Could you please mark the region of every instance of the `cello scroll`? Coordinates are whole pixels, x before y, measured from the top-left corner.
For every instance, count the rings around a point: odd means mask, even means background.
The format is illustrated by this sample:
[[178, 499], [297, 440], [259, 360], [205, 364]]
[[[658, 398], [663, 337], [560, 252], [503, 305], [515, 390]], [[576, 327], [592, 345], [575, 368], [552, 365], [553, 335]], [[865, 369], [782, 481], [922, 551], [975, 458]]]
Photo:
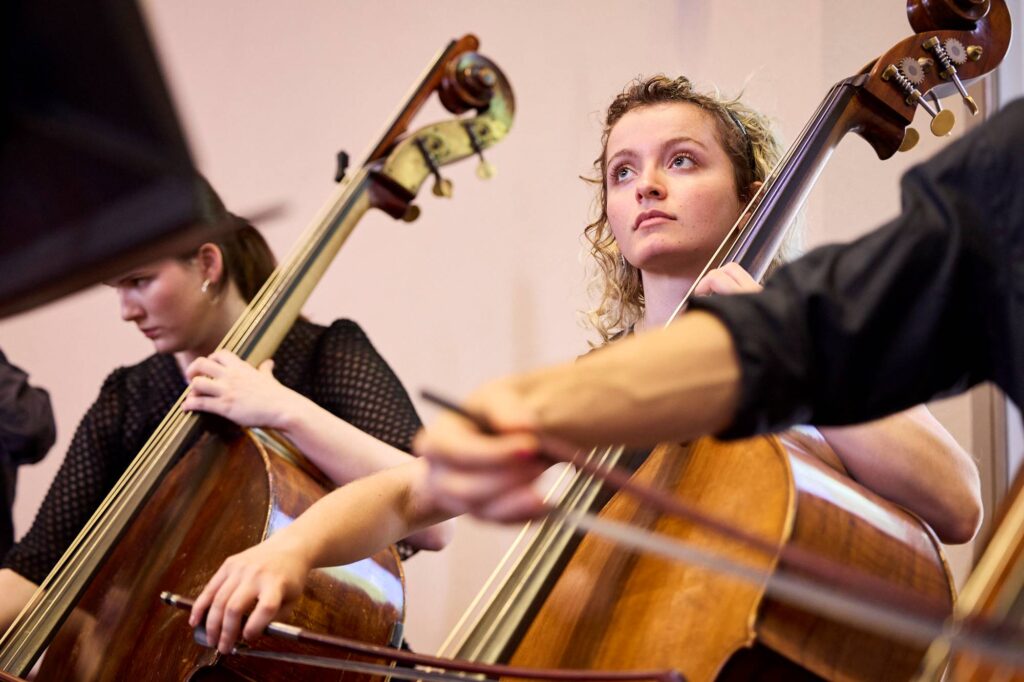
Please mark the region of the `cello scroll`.
[[910, 0], [907, 11], [911, 26], [917, 33], [897, 43], [864, 70], [865, 79], [860, 90], [870, 96], [861, 99], [864, 110], [853, 130], [866, 139], [882, 159], [890, 158], [896, 151], [908, 151], [920, 138], [916, 131], [908, 128], [919, 106], [932, 117], [930, 128], [934, 135], [943, 136], [950, 132], [955, 121], [952, 112], [941, 108], [937, 98], [958, 91], [972, 115], [978, 113], [977, 105], [965, 89], [965, 83], [989, 73], [1001, 62], [1009, 46], [1011, 34], [1010, 16], [1004, 0]]
[[428, 177], [435, 176], [434, 195], [451, 197], [452, 183], [441, 176], [440, 167], [476, 155], [480, 158], [479, 177], [486, 178], [493, 174], [493, 170], [483, 157], [483, 151], [503, 139], [510, 131], [514, 110], [514, 97], [508, 80], [494, 63], [475, 52], [466, 52], [448, 61], [444, 77], [438, 85], [439, 97], [446, 108], [456, 113], [476, 108], [477, 116], [470, 118], [458, 118], [425, 126], [395, 143], [386, 156], [371, 164], [371, 204], [395, 217], [411, 221], [418, 217], [420, 211], [411, 202]]

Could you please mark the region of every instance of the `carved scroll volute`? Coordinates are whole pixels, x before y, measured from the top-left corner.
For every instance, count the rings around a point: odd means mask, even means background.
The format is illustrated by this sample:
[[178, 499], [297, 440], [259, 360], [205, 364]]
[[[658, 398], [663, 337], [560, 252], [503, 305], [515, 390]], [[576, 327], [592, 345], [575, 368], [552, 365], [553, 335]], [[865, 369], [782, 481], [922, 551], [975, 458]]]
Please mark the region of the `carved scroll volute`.
[[435, 180], [434, 194], [450, 196], [451, 184], [441, 176], [440, 168], [472, 156], [480, 157], [479, 175], [486, 178], [492, 172], [482, 153], [504, 138], [510, 130], [514, 113], [514, 97], [508, 81], [497, 65], [476, 52], [466, 52], [449, 62], [444, 79], [438, 89], [441, 100], [447, 109], [457, 114], [474, 108], [478, 113], [475, 117], [457, 118], [422, 127], [398, 142], [380, 165], [370, 173], [375, 185], [371, 190], [371, 203], [397, 218], [414, 219], [419, 212], [410, 204], [425, 181], [432, 176]]
[[[850, 128], [862, 136], [874, 147], [880, 158], [887, 158], [908, 142], [899, 129], [909, 126], [919, 105], [932, 115], [932, 133], [945, 136], [952, 126], [953, 116], [950, 111], [940, 111], [929, 95], [941, 97], [954, 93], [965, 83], [989, 73], [1001, 62], [1008, 48], [1012, 31], [1009, 14], [1004, 0], [909, 0], [908, 13], [912, 25], [918, 33], [899, 42], [865, 70], [866, 79], [861, 85], [863, 111], [854, 114]], [[966, 105], [976, 111], [976, 104], [963, 93]]]
[[923, 32], [939, 29], [961, 29], [968, 30], [973, 29], [977, 22], [984, 18], [989, 12], [991, 4], [990, 0], [909, 0], [907, 8], [908, 19], [914, 31]]

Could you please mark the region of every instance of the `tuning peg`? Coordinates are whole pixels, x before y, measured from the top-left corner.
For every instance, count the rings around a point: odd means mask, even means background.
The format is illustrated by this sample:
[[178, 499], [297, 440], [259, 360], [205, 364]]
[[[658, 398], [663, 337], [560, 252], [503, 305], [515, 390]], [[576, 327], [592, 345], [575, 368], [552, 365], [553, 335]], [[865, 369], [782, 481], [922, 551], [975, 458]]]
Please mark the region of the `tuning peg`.
[[406, 208], [404, 213], [401, 218], [404, 222], [411, 223], [418, 219], [421, 213], [420, 208], [414, 204], [409, 204]]
[[921, 93], [909, 79], [895, 65], [889, 64], [880, 76], [886, 81], [894, 81], [895, 85], [903, 90], [906, 95], [906, 100], [908, 104], [921, 106], [932, 118], [930, 125], [931, 132], [937, 136], [945, 136], [950, 132], [955, 124], [955, 117], [950, 110], [936, 109], [923, 98]]
[[441, 177], [439, 173], [435, 175], [435, 180], [432, 191], [435, 196], [447, 198], [451, 198], [453, 195], [453, 184], [449, 179]]
[[955, 117], [951, 110], [944, 110], [936, 112], [932, 110], [930, 106], [922, 100], [920, 103], [925, 110], [932, 116], [932, 120], [929, 126], [933, 135], [940, 137], [948, 135], [955, 125]]
[[484, 159], [481, 154], [480, 158], [480, 162], [476, 170], [476, 174], [478, 178], [485, 180], [493, 178], [496, 173], [495, 167], [489, 162]]
[[433, 195], [440, 197], [451, 198], [453, 194], [453, 185], [450, 180], [442, 177], [438, 168], [431, 154], [427, 149], [423, 139], [417, 138], [415, 143], [421, 154], [428, 168], [434, 177]]
[[[959, 77], [954, 62], [954, 57], [956, 62], [963, 63], [968, 58], [968, 54], [959, 41], [950, 38], [944, 46], [937, 37], [933, 36], [923, 43], [923, 48], [933, 51], [942, 69], [938, 71], [941, 78], [951, 79], [972, 115], [978, 115], [979, 107], [973, 98], [967, 91]], [[950, 48], [954, 53], [952, 58], [950, 54]]]
[[930, 127], [934, 135], [939, 136], [945, 136], [951, 131], [955, 124], [955, 117], [951, 111], [944, 110], [938, 96], [932, 91], [928, 95], [934, 105], [936, 113], [933, 117]]
[[909, 151], [916, 146], [920, 139], [920, 135], [918, 131], [912, 127], [908, 127], [905, 131], [903, 139], [898, 151], [903, 152]]
[[472, 148], [479, 158], [480, 162], [476, 170], [476, 175], [481, 179], [491, 179], [496, 173], [494, 166], [487, 161], [483, 156], [482, 147], [477, 133], [471, 122], [464, 122], [463, 126], [469, 138], [470, 142]]

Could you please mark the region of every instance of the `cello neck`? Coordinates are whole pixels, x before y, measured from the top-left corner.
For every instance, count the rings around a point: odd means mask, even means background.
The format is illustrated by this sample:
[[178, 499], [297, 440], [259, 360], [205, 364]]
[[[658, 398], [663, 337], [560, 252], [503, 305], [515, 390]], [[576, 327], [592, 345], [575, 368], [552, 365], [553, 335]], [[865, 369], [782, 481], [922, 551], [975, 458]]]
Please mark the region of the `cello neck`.
[[255, 366], [271, 357], [299, 315], [302, 307], [330, 264], [361, 218], [371, 206], [369, 171], [363, 167], [339, 188], [312, 222], [292, 253], [271, 275], [224, 338], [218, 348], [230, 350]]
[[737, 223], [739, 233], [726, 253], [714, 266], [718, 267], [728, 262], [736, 262], [749, 272], [755, 280], [762, 280], [781, 247], [787, 232], [835, 148], [850, 129], [850, 104], [856, 96], [857, 77], [841, 81], [832, 87], [791, 148], [755, 194], [748, 209]]

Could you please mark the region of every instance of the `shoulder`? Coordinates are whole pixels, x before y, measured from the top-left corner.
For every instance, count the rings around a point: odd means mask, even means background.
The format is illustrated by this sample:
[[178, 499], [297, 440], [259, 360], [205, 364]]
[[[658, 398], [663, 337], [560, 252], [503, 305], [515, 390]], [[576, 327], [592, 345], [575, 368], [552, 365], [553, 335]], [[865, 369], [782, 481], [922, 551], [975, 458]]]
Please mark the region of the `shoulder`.
[[318, 354], [336, 349], [340, 347], [349, 347], [353, 344], [369, 343], [368, 337], [357, 323], [348, 319], [339, 319], [326, 326], [301, 319], [296, 321], [286, 338], [286, 344], [282, 344], [282, 349], [288, 346], [287, 350], [293, 352]]
[[179, 383], [183, 381], [174, 358], [170, 355], [154, 354], [135, 364], [118, 367], [107, 376], [103, 385], [105, 389], [147, 388], [152, 389], [168, 383]]
[[116, 405], [129, 409], [140, 409], [144, 406], [159, 406], [154, 409], [162, 409], [170, 396], [171, 401], [186, 387], [173, 356], [154, 354], [135, 364], [116, 368], [105, 378], [93, 407], [108, 407]]
[[367, 339], [362, 330], [355, 322], [345, 319], [336, 320], [328, 326], [319, 324], [300, 318], [293, 325], [283, 340], [278, 350], [275, 354], [275, 360], [279, 363], [290, 358], [309, 358], [320, 353], [325, 346], [343, 344], [354, 339]]
[[366, 354], [357, 352], [371, 347], [363, 331], [355, 322], [345, 319], [334, 321], [328, 327], [300, 318], [293, 325], [275, 354], [275, 374], [282, 383], [305, 394], [309, 385], [321, 382], [325, 373], [337, 373], [339, 364], [346, 367], [352, 360]]

